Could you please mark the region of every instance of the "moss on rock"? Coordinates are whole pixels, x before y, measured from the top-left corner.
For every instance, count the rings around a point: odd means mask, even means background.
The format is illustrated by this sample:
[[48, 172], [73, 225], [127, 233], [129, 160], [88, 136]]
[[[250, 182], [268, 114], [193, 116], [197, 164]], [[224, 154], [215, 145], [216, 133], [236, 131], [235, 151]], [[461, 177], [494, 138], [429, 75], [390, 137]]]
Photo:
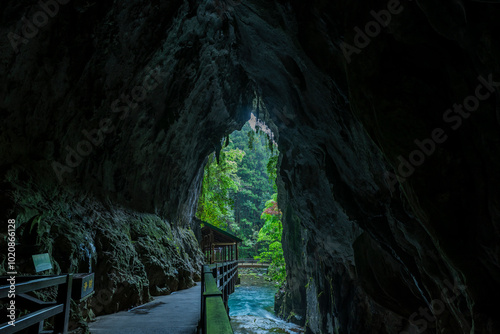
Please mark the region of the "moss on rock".
[[[32, 254], [48, 253], [53, 264], [53, 269], [42, 274], [51, 274], [85, 272], [95, 272], [95, 294], [80, 304], [72, 303], [71, 328], [81, 327], [85, 333], [85, 323], [98, 315], [111, 313], [130, 308], [150, 301], [151, 296], [166, 294], [193, 286], [195, 281], [200, 279], [201, 253], [196, 239], [190, 228], [174, 225], [155, 214], [140, 213], [114, 205], [106, 204], [94, 198], [81, 197], [77, 199], [69, 194], [61, 194], [51, 199], [47, 198], [47, 193], [32, 190], [29, 183], [17, 182], [13, 184], [17, 205], [11, 217], [16, 219], [17, 235], [17, 270], [20, 275], [36, 275], [31, 257]], [[0, 274], [4, 274], [6, 258], [2, 256], [1, 261]], [[43, 299], [52, 299], [51, 292], [43, 293], [38, 296]], [[6, 237], [2, 237], [0, 243], [6, 243]]]

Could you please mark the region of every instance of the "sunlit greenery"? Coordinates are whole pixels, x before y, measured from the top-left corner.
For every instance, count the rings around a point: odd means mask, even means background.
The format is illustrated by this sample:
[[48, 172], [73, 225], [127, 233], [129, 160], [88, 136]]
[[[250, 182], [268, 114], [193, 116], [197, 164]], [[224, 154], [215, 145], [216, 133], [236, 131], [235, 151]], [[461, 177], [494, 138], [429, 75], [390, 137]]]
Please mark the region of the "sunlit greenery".
[[240, 131], [233, 132], [226, 141], [226, 147], [221, 150], [220, 157], [218, 163], [214, 152], [210, 157], [204, 171], [204, 179], [197, 212], [198, 218], [228, 231], [240, 237], [243, 241], [240, 247], [240, 258], [256, 258], [266, 262], [271, 262], [269, 273], [275, 281], [283, 282], [285, 275], [285, 269], [281, 244], [281, 214], [277, 205], [277, 187], [275, 182], [277, 174], [278, 150], [270, 132], [263, 123], [258, 123], [253, 127], [247, 123]]
[[197, 214], [198, 218], [211, 224], [222, 228], [227, 229], [234, 220], [234, 202], [233, 198], [235, 193], [239, 190], [241, 183], [240, 177], [237, 174], [238, 166], [245, 154], [242, 150], [236, 149], [229, 149], [221, 152], [218, 164], [214, 153], [209, 156], [209, 162], [205, 168], [201, 194], [200, 196]]
[[266, 202], [266, 207], [261, 216], [261, 218], [265, 221], [264, 225], [259, 232], [258, 241], [263, 242], [265, 246], [264, 248], [256, 258], [264, 262], [269, 262], [270, 266], [267, 273], [276, 281], [280, 283], [283, 283], [286, 277], [285, 265], [281, 240], [282, 233], [281, 212], [278, 207], [277, 198], [277, 194], [274, 194], [272, 199]]

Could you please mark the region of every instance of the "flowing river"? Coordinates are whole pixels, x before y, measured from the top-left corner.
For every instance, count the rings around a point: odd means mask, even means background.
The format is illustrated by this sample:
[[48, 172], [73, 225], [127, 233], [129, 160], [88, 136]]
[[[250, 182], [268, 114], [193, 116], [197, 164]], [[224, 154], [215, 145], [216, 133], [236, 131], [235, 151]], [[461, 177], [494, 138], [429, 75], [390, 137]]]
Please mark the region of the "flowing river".
[[277, 333], [292, 334], [303, 333], [303, 329], [295, 324], [288, 323], [276, 317], [273, 311], [274, 307], [274, 295], [278, 288], [272, 283], [265, 280], [263, 274], [249, 269], [240, 269], [241, 285], [237, 286], [235, 292], [231, 294], [228, 301], [230, 310], [231, 324], [235, 334], [258, 334]]

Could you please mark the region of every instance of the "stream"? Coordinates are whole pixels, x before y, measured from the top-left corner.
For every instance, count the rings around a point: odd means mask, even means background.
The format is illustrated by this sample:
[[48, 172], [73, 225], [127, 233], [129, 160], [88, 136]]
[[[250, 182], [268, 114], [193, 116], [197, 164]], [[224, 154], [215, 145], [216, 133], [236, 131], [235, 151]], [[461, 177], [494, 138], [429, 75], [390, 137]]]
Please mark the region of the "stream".
[[303, 329], [295, 324], [285, 322], [277, 317], [273, 312], [274, 306], [274, 295], [277, 290], [276, 284], [265, 280], [265, 276], [262, 271], [249, 269], [240, 269], [241, 285], [237, 286], [234, 293], [230, 295], [228, 303], [230, 310], [231, 324], [235, 334], [256, 334], [279, 333], [292, 334], [303, 333]]

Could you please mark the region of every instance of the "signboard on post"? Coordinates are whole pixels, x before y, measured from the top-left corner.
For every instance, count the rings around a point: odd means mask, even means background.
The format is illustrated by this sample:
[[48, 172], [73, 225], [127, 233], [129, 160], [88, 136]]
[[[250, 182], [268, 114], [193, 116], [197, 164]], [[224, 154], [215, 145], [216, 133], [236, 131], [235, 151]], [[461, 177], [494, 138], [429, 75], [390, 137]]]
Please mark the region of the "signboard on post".
[[43, 271], [52, 269], [53, 267], [51, 263], [50, 258], [48, 253], [42, 253], [44, 254], [40, 254], [32, 255], [33, 261], [35, 266], [35, 270], [37, 273]]
[[89, 296], [94, 290], [94, 273], [77, 273], [79, 274], [74, 274], [73, 279], [73, 285], [72, 298], [75, 300], [82, 300]]

